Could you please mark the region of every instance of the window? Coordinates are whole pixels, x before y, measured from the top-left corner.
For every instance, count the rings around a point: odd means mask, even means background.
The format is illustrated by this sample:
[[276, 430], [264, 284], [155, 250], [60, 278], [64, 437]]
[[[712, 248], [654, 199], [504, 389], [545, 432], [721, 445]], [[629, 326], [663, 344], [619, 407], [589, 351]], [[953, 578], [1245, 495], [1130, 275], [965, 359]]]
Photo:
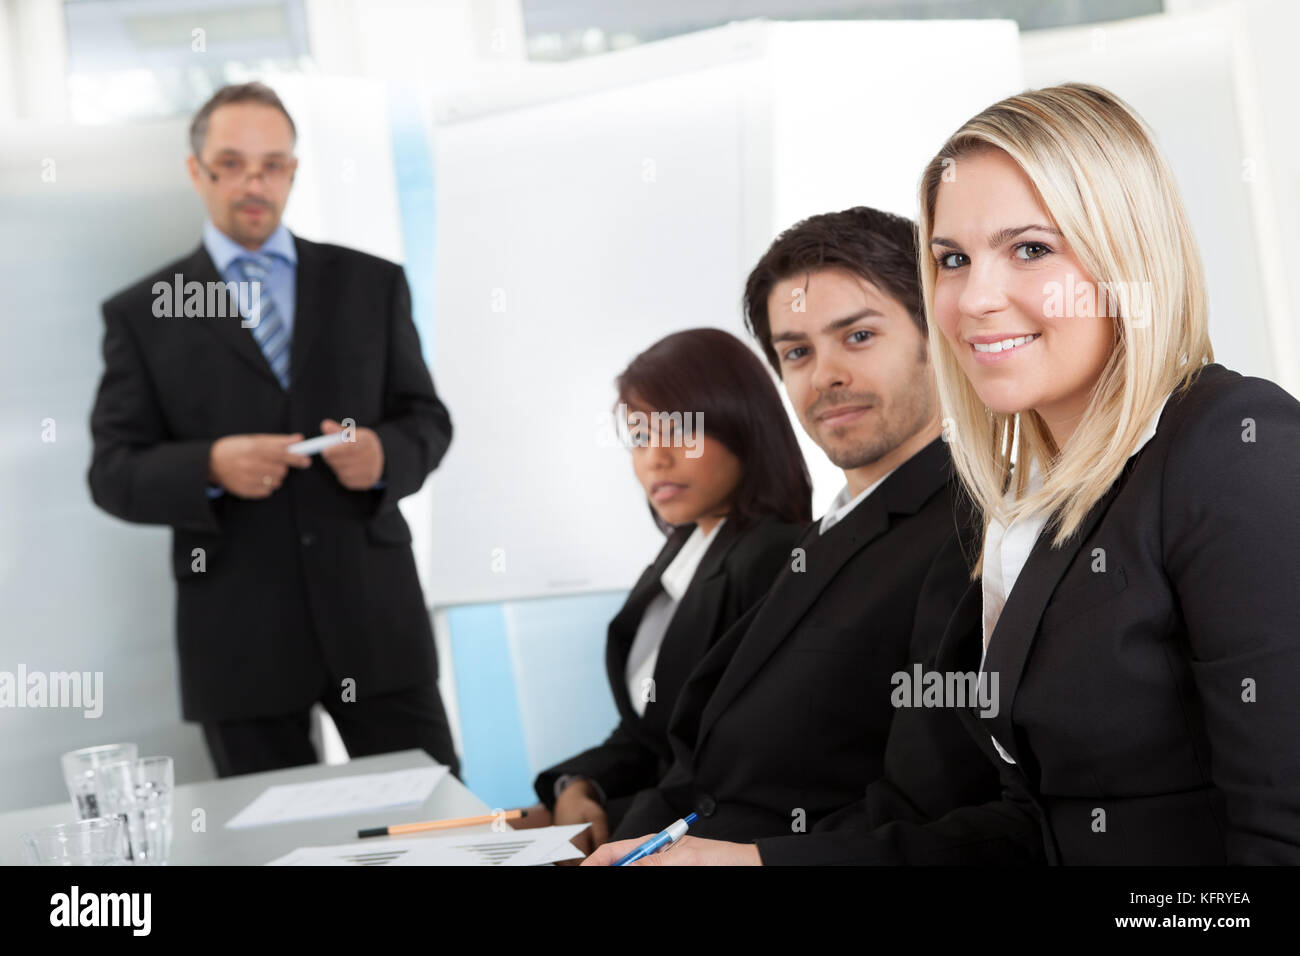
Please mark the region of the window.
[[521, 0], [530, 60], [566, 60], [727, 24], [732, 21], [762, 18], [781, 20], [931, 19], [968, 19], [995, 18], [1016, 20], [1022, 31], [1116, 20], [1163, 12], [1164, 0], [1074, 0], [1068, 3], [1043, 3], [1039, 0], [661, 0], [615, 3], [604, 0]]
[[252, 79], [263, 72], [305, 69], [311, 65], [303, 0], [64, 0], [67, 41], [69, 116], [79, 123], [107, 123], [191, 113], [222, 85]]

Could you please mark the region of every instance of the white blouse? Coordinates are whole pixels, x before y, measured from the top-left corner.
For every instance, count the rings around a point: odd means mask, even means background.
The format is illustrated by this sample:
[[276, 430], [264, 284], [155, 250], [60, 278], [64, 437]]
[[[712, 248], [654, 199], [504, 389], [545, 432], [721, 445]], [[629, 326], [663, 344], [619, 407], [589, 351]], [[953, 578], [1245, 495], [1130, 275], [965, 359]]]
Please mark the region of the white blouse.
[[[1025, 515], [1005, 527], [996, 517], [991, 520], [986, 533], [982, 579], [983, 621], [983, 653], [980, 666], [981, 675], [990, 641], [1001, 613], [1046, 522], [1047, 514]], [[1168, 401], [1168, 396], [1156, 411], [1128, 457], [1137, 454], [1155, 435], [1159, 419]], [[1042, 487], [1042, 476], [1036, 459], [1030, 467], [1028, 494]], [[1009, 763], [1015, 762], [997, 740], [992, 738], [999, 753]], [[1008, 492], [1006, 500], [1012, 502], [1013, 489]]]
[[[674, 558], [660, 575], [662, 590], [648, 603], [640, 621], [630, 649], [624, 675], [627, 684], [631, 705], [639, 716], [643, 716], [648, 702], [644, 698], [645, 682], [653, 677], [661, 644], [681, 599], [690, 585], [699, 565], [726, 519], [724, 516], [707, 536], [697, 526]], [[579, 775], [563, 774], [555, 781], [554, 792], [557, 800], [567, 787], [577, 779]], [[606, 802], [605, 794], [597, 782], [587, 777], [597, 792], [597, 798], [602, 805]]]

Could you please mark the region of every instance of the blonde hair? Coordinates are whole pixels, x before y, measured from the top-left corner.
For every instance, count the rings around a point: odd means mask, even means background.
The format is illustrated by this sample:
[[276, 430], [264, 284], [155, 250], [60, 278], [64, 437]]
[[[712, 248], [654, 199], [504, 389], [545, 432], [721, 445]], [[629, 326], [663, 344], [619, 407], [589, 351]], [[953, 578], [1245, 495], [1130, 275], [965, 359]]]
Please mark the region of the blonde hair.
[[[1005, 523], [1030, 513], [1047, 513], [1054, 547], [1062, 547], [1121, 473], [1146, 424], [1172, 390], [1186, 389], [1213, 355], [1208, 333], [1207, 298], [1199, 253], [1173, 176], [1142, 119], [1118, 97], [1096, 86], [1073, 83], [1012, 95], [976, 115], [953, 134], [926, 168], [920, 186], [919, 267], [937, 383], [957, 472], [983, 517], [985, 531], [994, 516]], [[1058, 449], [1044, 420], [1032, 409], [1006, 415], [987, 408], [962, 370], [949, 343], [933, 319], [937, 263], [929, 247], [938, 192], [949, 168], [960, 158], [991, 149], [1002, 150], [1021, 167], [1082, 267], [1101, 288], [1133, 288], [1134, 281], [1149, 291], [1148, 308], [1137, 318], [1124, 300], [1114, 321], [1115, 348], [1094, 386], [1087, 409], [1064, 449]], [[1028, 471], [1036, 460], [1044, 478], [1039, 490], [1027, 494]], [[982, 550], [972, 578], [982, 573]]]

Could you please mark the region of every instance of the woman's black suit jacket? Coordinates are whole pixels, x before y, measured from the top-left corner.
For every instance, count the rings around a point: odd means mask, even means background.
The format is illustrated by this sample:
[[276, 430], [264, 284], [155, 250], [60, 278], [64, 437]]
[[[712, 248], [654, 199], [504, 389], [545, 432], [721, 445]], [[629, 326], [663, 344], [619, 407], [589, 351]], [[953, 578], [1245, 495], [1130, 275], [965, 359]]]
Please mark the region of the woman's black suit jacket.
[[641, 716], [634, 711], [625, 676], [628, 656], [643, 615], [650, 601], [663, 590], [659, 579], [696, 527], [692, 524], [675, 529], [652, 564], [645, 569], [621, 609], [609, 624], [606, 652], [607, 674], [621, 721], [604, 742], [540, 773], [534, 785], [541, 801], [553, 809], [555, 783], [562, 775], [580, 775], [594, 780], [604, 792], [611, 829], [616, 825], [626, 804], [639, 790], [657, 785], [672, 759], [666, 727], [682, 686], [699, 661], [729, 627], [762, 599], [780, 569], [791, 560], [791, 551], [805, 527], [764, 516], [741, 530], [731, 518], [722, 525], [701, 561], [664, 634], [653, 676], [655, 694]]
[[[990, 643], [984, 670], [999, 673], [999, 706], [995, 718], [959, 708], [959, 717], [1003, 775], [1003, 801], [954, 811], [930, 824], [909, 821], [891, 808], [907, 806], [908, 772], [877, 782], [866, 794], [867, 828], [759, 841], [763, 861], [810, 863], [1046, 862], [1064, 864], [1300, 864], [1300, 403], [1276, 384], [1210, 364], [1201, 370], [1191, 389], [1167, 402], [1154, 437], [1132, 459], [1065, 548], [1055, 551], [1041, 534], [1001, 613]], [[981, 651], [981, 588], [973, 583], [949, 623], [935, 663], [940, 671], [978, 670]], [[902, 735], [931, 716], [917, 710], [893, 728]], [[993, 749], [991, 732], [1016, 761], [1009, 765]]]

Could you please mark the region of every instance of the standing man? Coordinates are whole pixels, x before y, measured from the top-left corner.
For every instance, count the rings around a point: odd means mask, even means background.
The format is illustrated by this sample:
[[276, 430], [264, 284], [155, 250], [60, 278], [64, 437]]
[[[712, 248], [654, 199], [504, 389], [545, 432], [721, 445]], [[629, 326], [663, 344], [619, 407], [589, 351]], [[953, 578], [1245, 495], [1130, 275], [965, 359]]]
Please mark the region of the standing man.
[[[296, 171], [294, 123], [274, 91], [258, 82], [222, 88], [193, 117], [188, 170], [207, 211], [200, 247], [104, 303], [104, 370], [91, 420], [94, 448], [88, 483], [98, 506], [127, 521], [173, 527], [173, 569], [177, 584], [177, 633], [183, 718], [201, 723], [217, 773], [224, 776], [311, 763], [317, 759], [309, 738], [309, 708], [318, 701], [327, 707], [352, 757], [419, 746], [456, 772], [458, 764], [439, 690], [431, 626], [398, 501], [419, 489], [449, 447], [452, 425], [423, 361], [402, 267], [367, 254], [294, 237], [280, 222]], [[290, 445], [319, 433], [344, 439], [314, 456], [293, 453]]]

